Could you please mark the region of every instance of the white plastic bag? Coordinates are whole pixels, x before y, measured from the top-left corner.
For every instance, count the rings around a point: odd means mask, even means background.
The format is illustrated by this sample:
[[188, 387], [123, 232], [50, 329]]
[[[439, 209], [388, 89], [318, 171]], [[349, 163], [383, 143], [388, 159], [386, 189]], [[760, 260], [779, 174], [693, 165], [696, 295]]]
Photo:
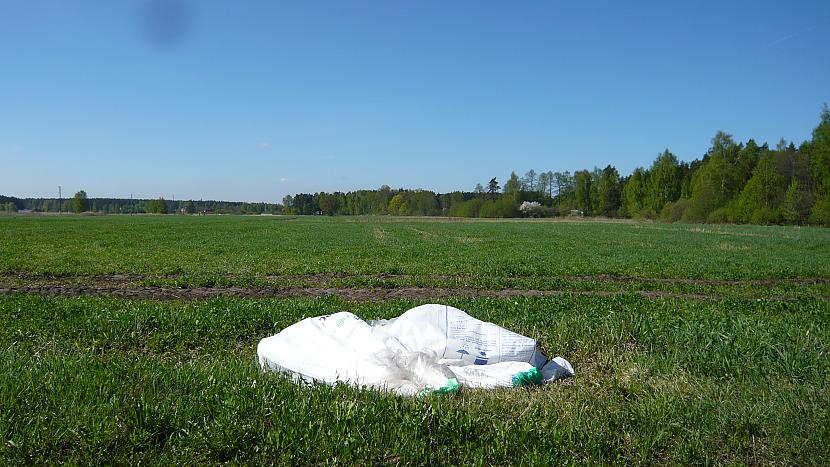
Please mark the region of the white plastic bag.
[[318, 381], [332, 384], [338, 381], [354, 385], [390, 390], [403, 395], [413, 395], [432, 390], [444, 392], [456, 390], [459, 385], [475, 388], [493, 388], [551, 381], [574, 374], [569, 361], [558, 357], [551, 361], [537, 349], [535, 340], [515, 333], [491, 323], [481, 321], [458, 309], [443, 305], [429, 304], [410, 309], [396, 319], [367, 322], [347, 311], [303, 320], [270, 337], [261, 340], [257, 348], [260, 364], [263, 368], [286, 372], [308, 381]]

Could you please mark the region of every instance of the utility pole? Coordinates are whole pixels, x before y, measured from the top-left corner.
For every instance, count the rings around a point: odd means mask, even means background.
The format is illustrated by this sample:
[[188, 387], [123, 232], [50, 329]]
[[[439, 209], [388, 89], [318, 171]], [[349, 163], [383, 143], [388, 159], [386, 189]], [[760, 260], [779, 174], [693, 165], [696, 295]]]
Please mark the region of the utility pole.
[[62, 213], [62, 199], [61, 186], [57, 187], [59, 188], [59, 215], [63, 214]]

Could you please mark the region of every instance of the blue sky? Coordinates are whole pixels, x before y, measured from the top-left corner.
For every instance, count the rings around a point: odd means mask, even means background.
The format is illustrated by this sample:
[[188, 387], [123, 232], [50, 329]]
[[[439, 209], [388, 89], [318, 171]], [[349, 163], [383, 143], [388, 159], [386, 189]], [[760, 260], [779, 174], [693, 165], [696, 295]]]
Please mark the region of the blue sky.
[[818, 123], [822, 104], [830, 101], [830, 2], [692, 2], [430, 1], [316, 2], [172, 0], [76, 1], [8, 1], [0, 5], [0, 195], [55, 196], [59, 184], [67, 194], [84, 188], [91, 197], [144, 197], [276, 201], [290, 193], [375, 188], [383, 184], [440, 191], [469, 190], [495, 176], [503, 182], [512, 170], [573, 170], [613, 164], [624, 174], [649, 163], [666, 147], [684, 161], [702, 157], [717, 129], [774, 145], [781, 137], [801, 143]]

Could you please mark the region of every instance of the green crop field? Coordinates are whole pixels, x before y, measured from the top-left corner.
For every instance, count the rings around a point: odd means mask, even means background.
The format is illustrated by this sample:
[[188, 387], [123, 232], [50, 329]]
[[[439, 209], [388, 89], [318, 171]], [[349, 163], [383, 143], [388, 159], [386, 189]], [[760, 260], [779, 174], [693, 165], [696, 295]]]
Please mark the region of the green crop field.
[[[459, 464], [644, 463], [825, 464], [830, 455], [830, 228], [676, 225], [618, 222], [498, 221], [387, 218], [115, 216], [17, 217], [0, 217], [0, 463], [6, 465], [47, 464], [249, 463], [256, 464]], [[540, 387], [490, 391], [463, 390], [455, 395], [403, 398], [376, 391], [295, 383], [278, 374], [260, 372], [256, 362], [257, 342], [302, 318], [345, 310], [368, 319], [392, 317], [417, 304], [443, 302], [538, 340], [547, 353], [570, 359], [577, 376]]]
[[341, 272], [352, 274], [472, 275], [528, 277], [611, 274], [655, 277], [737, 279], [830, 276], [830, 232], [826, 228], [652, 224], [630, 223], [460, 220], [395, 218], [233, 217], [124, 216], [120, 217], [0, 217], [0, 271], [18, 271], [59, 275], [125, 273], [205, 275], [228, 274], [244, 276]]

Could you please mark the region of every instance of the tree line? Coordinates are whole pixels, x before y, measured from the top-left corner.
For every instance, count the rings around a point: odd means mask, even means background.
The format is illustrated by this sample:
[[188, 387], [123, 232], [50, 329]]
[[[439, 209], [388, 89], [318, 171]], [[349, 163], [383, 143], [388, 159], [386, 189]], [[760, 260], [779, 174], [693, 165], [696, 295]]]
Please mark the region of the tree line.
[[92, 198], [88, 198], [85, 190], [79, 190], [72, 198], [19, 198], [0, 195], [0, 212], [11, 213], [25, 211], [48, 213], [68, 212], [81, 213], [87, 212], [105, 214], [198, 214], [203, 213], [214, 214], [282, 214], [282, 205], [275, 203], [259, 203], [204, 200], [167, 200], [162, 197], [154, 199]]
[[529, 170], [521, 177], [512, 171], [503, 187], [495, 176], [485, 186], [480, 183], [471, 191], [437, 193], [427, 190], [393, 189], [385, 185], [376, 190], [306, 193], [285, 196], [281, 203], [249, 203], [241, 202], [150, 199], [88, 198], [83, 190], [70, 199], [0, 197], [0, 212], [26, 210], [41, 212], [158, 213], [283, 214], [310, 215], [372, 215], [494, 217], [600, 216], [681, 222], [830, 225], [830, 113], [825, 103], [818, 126], [813, 130], [811, 139], [798, 145], [781, 139], [773, 149], [750, 138], [747, 142], [736, 142], [731, 135], [719, 130], [712, 139], [710, 147], [702, 157], [689, 163], [681, 161], [668, 149], [658, 154], [649, 168], [638, 167], [629, 175], [623, 177], [613, 165], [587, 170], [557, 172]]
[[282, 199], [285, 213], [335, 215], [441, 215], [467, 217], [563, 216], [568, 215], [653, 219], [671, 222], [740, 223], [759, 224], [807, 224], [830, 225], [830, 113], [826, 104], [811, 139], [799, 145], [781, 139], [773, 149], [766, 143], [759, 145], [753, 138], [742, 144], [726, 133], [719, 130], [711, 140], [711, 146], [702, 158], [689, 163], [681, 161], [668, 149], [659, 153], [649, 168], [640, 167], [623, 177], [613, 165], [586, 170], [558, 172], [529, 170], [521, 178], [513, 171], [502, 188], [495, 176], [484, 186], [478, 183], [472, 192], [459, 191], [443, 194], [425, 190], [392, 190], [386, 185], [377, 190], [310, 194], [301, 193]]

